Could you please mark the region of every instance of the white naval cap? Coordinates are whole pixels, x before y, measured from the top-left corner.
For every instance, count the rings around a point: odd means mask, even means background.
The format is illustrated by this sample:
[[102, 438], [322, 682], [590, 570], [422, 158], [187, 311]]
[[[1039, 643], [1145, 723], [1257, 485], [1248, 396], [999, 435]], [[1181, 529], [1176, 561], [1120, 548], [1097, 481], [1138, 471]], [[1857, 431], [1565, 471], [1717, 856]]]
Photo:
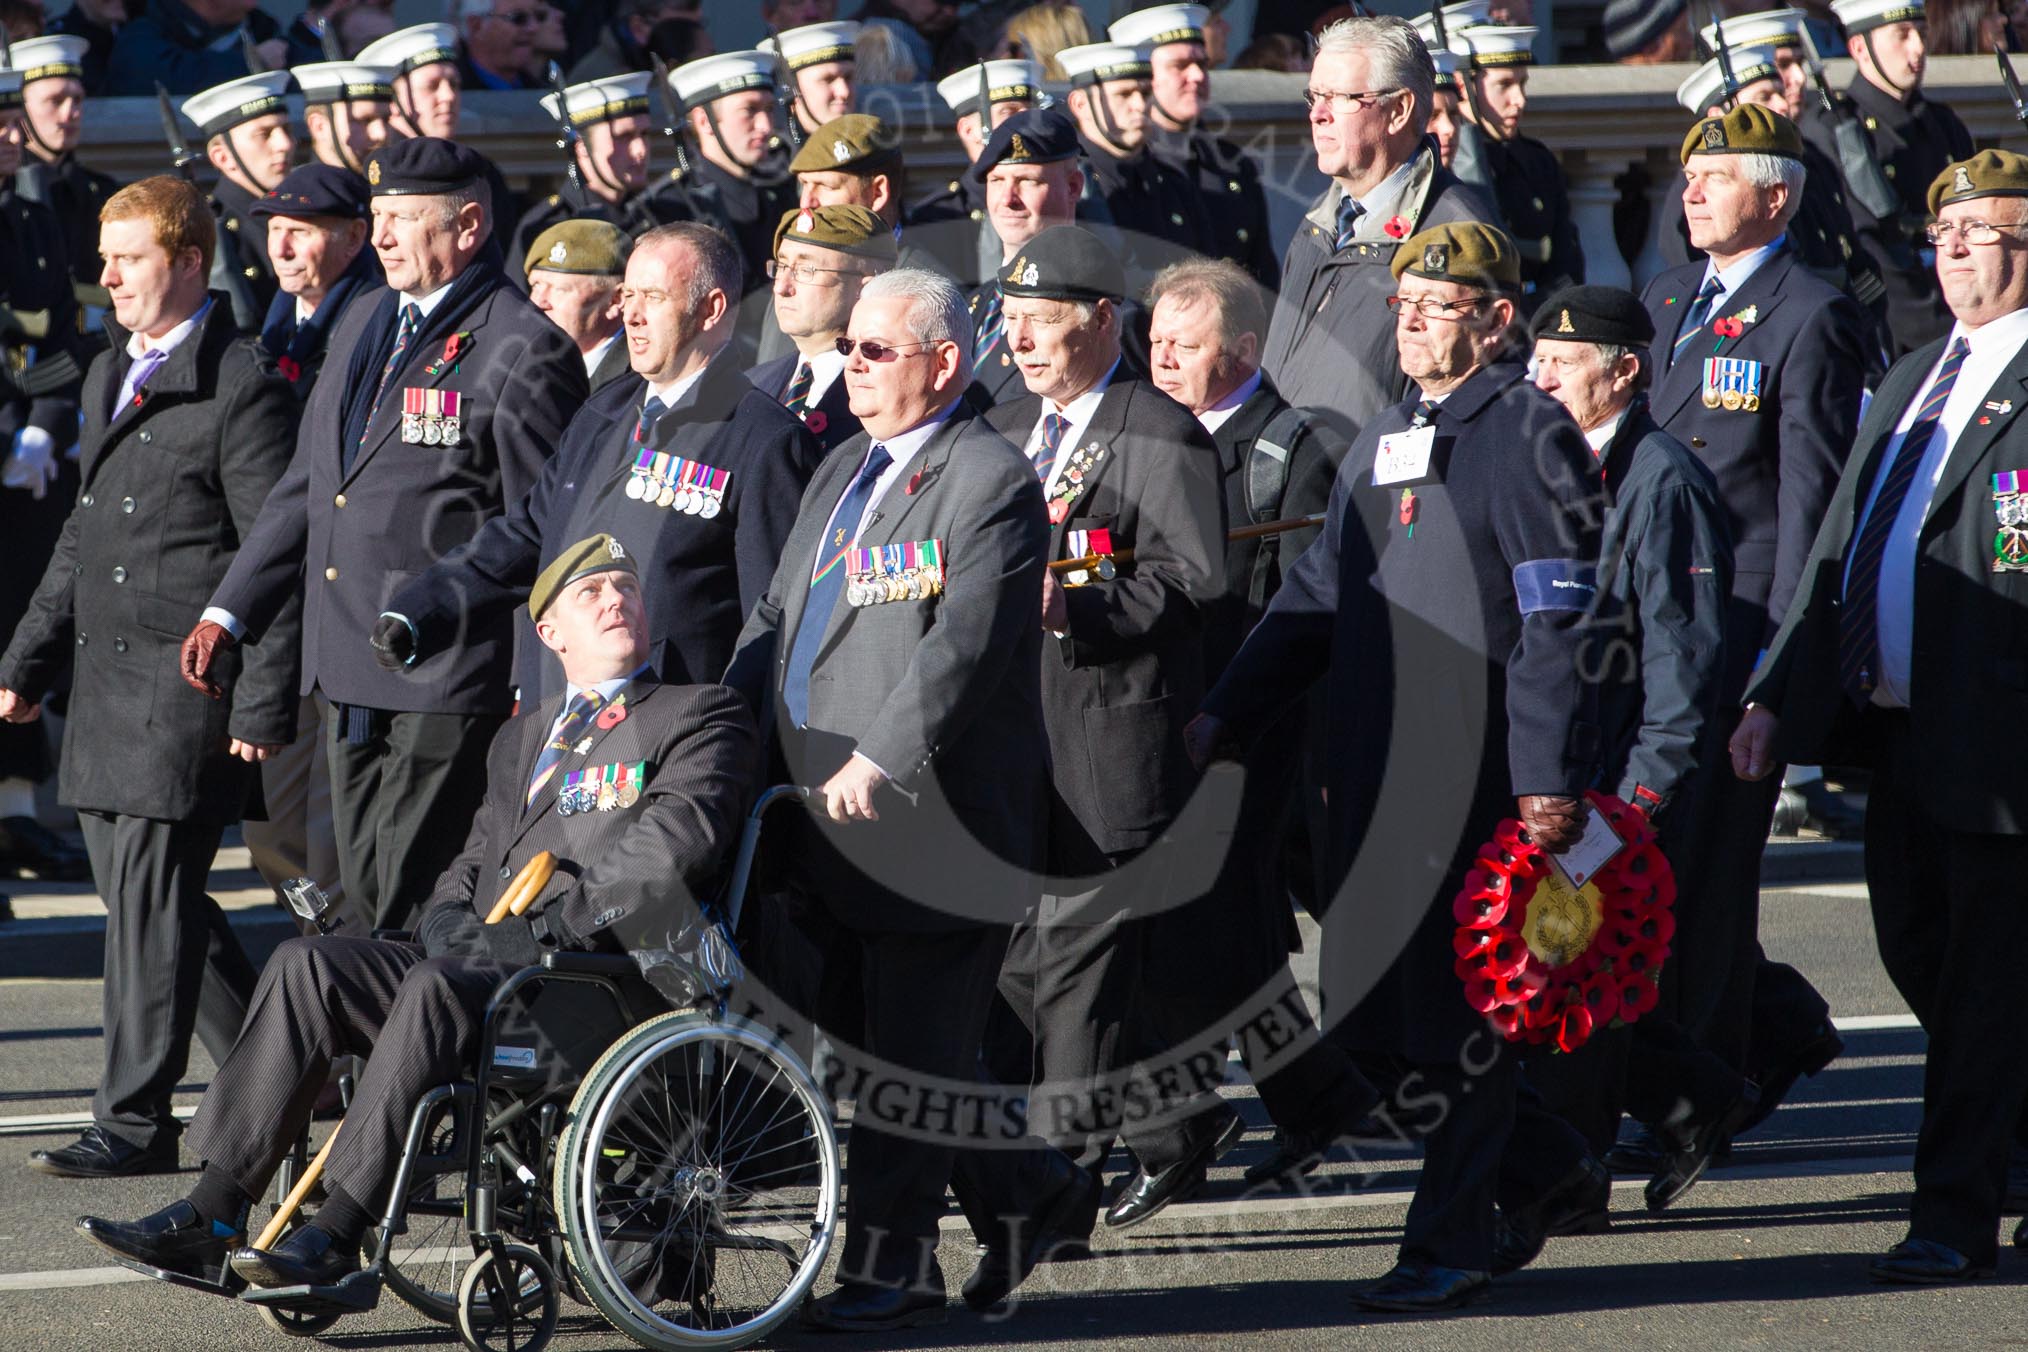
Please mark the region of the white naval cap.
[[391, 66], [368, 64], [356, 61], [332, 61], [306, 64], [292, 68], [289, 72], [309, 106], [361, 99], [388, 102], [392, 101], [392, 83], [395, 72]]
[[30, 38], [11, 42], [8, 65], [20, 74], [24, 84], [50, 78], [83, 78], [84, 60], [90, 45], [88, 39], [67, 35], [53, 35]]
[[1131, 13], [1113, 22], [1108, 29], [1108, 36], [1113, 43], [1148, 48], [1177, 43], [1203, 43], [1205, 29], [1211, 11], [1203, 4], [1161, 4]]
[[[1492, 0], [1465, 0], [1465, 2], [1442, 6], [1440, 11], [1447, 38], [1465, 29], [1489, 26], [1491, 22]], [[1440, 48], [1436, 35], [1435, 17], [1426, 13], [1415, 17], [1412, 21], [1426, 48], [1434, 54]]]
[[822, 63], [853, 59], [861, 25], [855, 21], [832, 21], [805, 25], [784, 31], [758, 44], [759, 50], [777, 53], [793, 72]]
[[[648, 92], [653, 76], [648, 72], [636, 72], [605, 77], [569, 86], [561, 92], [570, 126], [580, 128], [625, 117], [646, 114], [649, 110]], [[558, 94], [552, 92], [542, 96], [539, 103], [552, 118], [558, 117]]]
[[1509, 27], [1475, 27], [1449, 33], [1451, 49], [1477, 68], [1503, 67], [1533, 64], [1533, 48], [1538, 29], [1531, 26]]
[[1073, 86], [1085, 86], [1118, 79], [1144, 79], [1151, 74], [1150, 54], [1147, 48], [1116, 43], [1094, 43], [1060, 49], [1056, 60]]
[[[1023, 59], [995, 59], [985, 63], [987, 98], [994, 103], [1013, 101], [1040, 102], [1043, 91], [1041, 66], [1034, 61]], [[950, 108], [955, 117], [978, 111], [980, 83], [980, 66], [974, 64], [944, 78], [936, 83], [938, 93]]]
[[1435, 73], [1435, 88], [1442, 90], [1455, 90], [1457, 74], [1463, 65], [1463, 58], [1453, 51], [1431, 49], [1429, 53]]
[[670, 73], [669, 80], [675, 95], [686, 112], [718, 98], [754, 89], [772, 89], [776, 82], [778, 60], [772, 51], [742, 50], [712, 55], [686, 63]]
[[286, 97], [291, 84], [290, 72], [284, 70], [261, 72], [233, 79], [190, 96], [181, 105], [182, 114], [197, 126], [205, 138], [221, 134], [233, 127], [271, 113], [287, 111]]
[[1857, 36], [1898, 22], [1922, 22], [1925, 18], [1924, 0], [1832, 0], [1831, 9], [1848, 36]]
[[[1730, 48], [1762, 44], [1777, 46], [1800, 46], [1801, 27], [1807, 16], [1800, 9], [1786, 8], [1723, 18], [1722, 27], [1726, 45]], [[1707, 49], [1716, 50], [1719, 24], [1709, 24], [1700, 29], [1700, 38]]]
[[[1724, 69], [1715, 57], [1701, 66], [1679, 86], [1676, 95], [1678, 103], [1688, 111], [1701, 118], [1724, 97]], [[1739, 45], [1728, 43], [1727, 51], [1736, 87], [1744, 88], [1760, 81], [1779, 77], [1774, 46], [1766, 43]]]
[[24, 82], [21, 71], [7, 68], [0, 68], [0, 109], [16, 109], [23, 105], [23, 90]]
[[357, 60], [369, 64], [391, 67], [397, 75], [405, 74], [424, 66], [440, 63], [454, 63], [458, 60], [456, 27], [448, 23], [427, 23], [398, 30], [370, 43], [357, 54]]

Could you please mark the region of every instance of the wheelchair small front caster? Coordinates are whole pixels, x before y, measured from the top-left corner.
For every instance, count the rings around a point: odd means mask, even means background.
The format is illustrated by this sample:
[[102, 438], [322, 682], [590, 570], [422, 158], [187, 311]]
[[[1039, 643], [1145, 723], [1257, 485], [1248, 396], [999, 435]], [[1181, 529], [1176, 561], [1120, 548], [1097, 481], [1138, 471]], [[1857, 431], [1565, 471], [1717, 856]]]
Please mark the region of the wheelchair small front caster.
[[524, 1245], [513, 1244], [487, 1248], [469, 1263], [459, 1284], [456, 1324], [466, 1345], [475, 1352], [541, 1352], [557, 1330], [560, 1303], [558, 1283], [550, 1263], [536, 1250]]
[[335, 1325], [342, 1316], [339, 1312], [324, 1310], [297, 1310], [275, 1306], [261, 1306], [258, 1311], [259, 1318], [270, 1328], [287, 1336], [299, 1338], [315, 1337]]

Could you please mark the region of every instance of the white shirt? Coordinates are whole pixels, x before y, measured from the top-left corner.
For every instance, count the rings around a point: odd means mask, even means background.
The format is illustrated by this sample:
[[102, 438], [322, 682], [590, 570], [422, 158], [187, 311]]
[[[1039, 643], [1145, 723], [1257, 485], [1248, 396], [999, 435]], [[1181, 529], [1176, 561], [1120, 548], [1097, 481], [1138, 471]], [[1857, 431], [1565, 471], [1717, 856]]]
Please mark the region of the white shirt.
[[595, 377], [598, 367], [614, 344], [620, 339], [624, 329], [618, 329], [595, 345], [591, 350], [581, 353], [588, 379]]
[[1064, 405], [1059, 405], [1046, 397], [1042, 399], [1042, 410], [1023, 449], [1032, 463], [1042, 445], [1047, 415], [1054, 413], [1069, 419], [1059, 443], [1056, 458], [1044, 486], [1045, 497], [1053, 493], [1071, 458], [1071, 453], [1082, 436], [1119, 365], [1117, 360], [1093, 386]]
[[1257, 369], [1234, 390], [1197, 415], [1200, 422], [1208, 431], [1216, 433], [1259, 388], [1262, 380], [1262, 373]]
[[1599, 426], [1583, 433], [1585, 440], [1596, 457], [1603, 457], [1626, 417], [1627, 410], [1623, 408]]
[[[791, 382], [795, 372], [804, 362], [810, 366], [812, 383], [806, 402], [808, 407], [813, 408], [822, 400], [842, 373], [847, 359], [833, 347], [812, 356], [799, 353], [797, 366], [791, 368]], [[783, 389], [771, 392], [778, 400], [786, 396], [785, 384]]]
[[[1363, 198], [1353, 198], [1363, 210], [1354, 222], [1353, 233], [1355, 240], [1370, 241], [1389, 238], [1385, 232], [1386, 223], [1398, 214], [1422, 155], [1420, 149], [1391, 172]], [[1338, 204], [1335, 200], [1331, 205], [1334, 220]], [[1350, 196], [1341, 190], [1338, 201]]]
[[[563, 701], [545, 739], [545, 745], [554, 741], [568, 713], [571, 703], [587, 688], [567, 682]], [[601, 698], [601, 708], [610, 703], [618, 692], [640, 674], [638, 670], [632, 674], [599, 682], [588, 688], [597, 692]]]
[[311, 322], [316, 308], [299, 296], [295, 299], [294, 310], [296, 323], [299, 328]]
[[[190, 318], [170, 328], [161, 338], [152, 341], [138, 331], [130, 333], [125, 350], [133, 361], [122, 383], [114, 409], [119, 410], [131, 403], [136, 393], [136, 376], [140, 373], [139, 360], [146, 352], [155, 351], [165, 354], [163, 359], [192, 334], [207, 314], [213, 303], [209, 298]], [[159, 371], [160, 365], [155, 365], [154, 370]]]
[[[1865, 508], [1855, 522], [1852, 539], [1856, 544], [1894, 460], [1911, 450], [1923, 457], [1883, 548], [1876, 598], [1877, 634], [1881, 670], [1875, 674], [1874, 703], [1888, 707], [1909, 706], [1915, 578], [1921, 531], [1955, 442], [1984, 403], [1996, 380], [2028, 341], [2028, 310], [2023, 308], [1970, 332], [1955, 324], [1939, 356], [1897, 423], [1895, 438], [1875, 471]], [[1961, 336], [1970, 347], [1927, 446], [1907, 449], [1902, 444], [1946, 355]], [[1851, 568], [1848, 560], [1844, 585], [1849, 589]]]
[[663, 385], [647, 383], [643, 398], [643, 409], [648, 398], [660, 398], [666, 409], [673, 409], [702, 376], [707, 367], [699, 367], [696, 371], [676, 381]]
[[446, 284], [430, 293], [419, 297], [404, 293], [398, 293], [402, 307], [412, 303], [417, 306], [421, 312], [421, 318], [425, 322], [443, 300], [455, 282]]
[[[854, 478], [865, 468], [875, 444], [884, 447], [891, 461], [875, 482], [858, 519], [853, 525], [850, 540], [855, 545], [861, 534], [880, 514], [875, 510], [904, 468], [950, 416], [959, 401], [955, 400], [927, 420], [891, 438], [870, 442], [854, 473]], [[836, 515], [845, 495], [843, 490], [826, 526], [820, 553], [825, 552], [837, 522]]]

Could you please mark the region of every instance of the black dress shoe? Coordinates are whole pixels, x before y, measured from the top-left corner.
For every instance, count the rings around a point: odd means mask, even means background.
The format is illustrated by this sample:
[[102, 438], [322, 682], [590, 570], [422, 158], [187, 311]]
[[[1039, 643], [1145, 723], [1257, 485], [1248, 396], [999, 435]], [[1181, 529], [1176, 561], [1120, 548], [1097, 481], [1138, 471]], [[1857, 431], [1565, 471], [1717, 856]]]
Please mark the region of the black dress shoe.
[[89, 877], [89, 861], [85, 851], [71, 844], [30, 817], [18, 816], [0, 819], [0, 860], [10, 867], [24, 871], [41, 880], [66, 882], [83, 881]]
[[1220, 1106], [1195, 1120], [1209, 1120], [1208, 1125], [1196, 1131], [1193, 1143], [1182, 1158], [1152, 1175], [1138, 1169], [1107, 1210], [1104, 1218], [1109, 1228], [1125, 1229], [1149, 1220], [1176, 1199], [1188, 1194], [1204, 1182], [1209, 1166], [1239, 1142], [1246, 1128], [1243, 1119], [1228, 1107]]
[[815, 1329], [839, 1332], [873, 1332], [944, 1323], [947, 1317], [947, 1297], [942, 1290], [922, 1290], [846, 1282], [828, 1295], [804, 1306], [804, 1323]]
[[1252, 1186], [1289, 1187], [1317, 1168], [1342, 1141], [1358, 1146], [1403, 1145], [1401, 1137], [1368, 1112], [1325, 1128], [1296, 1129], [1282, 1128], [1277, 1131], [1274, 1147], [1268, 1157], [1247, 1168], [1243, 1176], [1245, 1182]]
[[178, 1172], [178, 1149], [173, 1141], [166, 1146], [144, 1149], [94, 1125], [84, 1130], [73, 1144], [53, 1150], [37, 1150], [30, 1155], [30, 1166], [46, 1174], [67, 1177], [94, 1178], [117, 1177]]
[[272, 1249], [264, 1250], [247, 1246], [236, 1249], [229, 1258], [234, 1271], [251, 1285], [263, 1288], [330, 1285], [358, 1270], [360, 1254], [357, 1246], [340, 1247], [329, 1232], [312, 1223], [293, 1230]]
[[1387, 1312], [1420, 1313], [1462, 1308], [1489, 1285], [1490, 1274], [1419, 1263], [1401, 1262], [1373, 1285], [1355, 1292], [1351, 1300], [1361, 1308]]
[[1788, 1056], [1752, 1076], [1759, 1090], [1759, 1100], [1754, 1113], [1742, 1122], [1737, 1134], [1743, 1134], [1765, 1122], [1793, 1090], [1798, 1080], [1822, 1072], [1844, 1049], [1844, 1042], [1831, 1023], [1827, 1021], [1798, 1048]]
[[1649, 1211], [1662, 1211], [1687, 1192], [1717, 1158], [1720, 1146], [1728, 1143], [1758, 1106], [1758, 1092], [1752, 1081], [1744, 1081], [1740, 1097], [1728, 1109], [1703, 1125], [1689, 1125], [1657, 1132], [1657, 1139], [1666, 1147], [1662, 1166], [1643, 1191]]
[[135, 1221], [117, 1222], [91, 1216], [80, 1217], [76, 1230], [129, 1263], [142, 1267], [213, 1282], [220, 1279], [228, 1250], [245, 1240], [243, 1232], [204, 1220], [186, 1199]]
[[1060, 1176], [1056, 1187], [1044, 1197], [1026, 1226], [998, 1228], [994, 1242], [983, 1246], [979, 1262], [961, 1290], [968, 1307], [983, 1312], [1001, 1303], [1043, 1262], [1056, 1260], [1073, 1252], [1081, 1256], [1089, 1254], [1089, 1236], [1096, 1221], [1100, 1187], [1098, 1176], [1063, 1157], [1056, 1167]]
[[1496, 1217], [1492, 1275], [1501, 1277], [1533, 1262], [1550, 1236], [1601, 1233], [1608, 1229], [1612, 1177], [1602, 1164], [1588, 1157], [1532, 1205], [1501, 1211]]
[[1610, 1173], [1651, 1176], [1660, 1171], [1664, 1164], [1664, 1151], [1652, 1128], [1634, 1119], [1629, 1127], [1600, 1159]]
[[1841, 792], [1834, 792], [1821, 777], [1804, 784], [1799, 790], [1783, 792], [1798, 792], [1805, 806], [1805, 826], [1831, 839], [1856, 839], [1863, 834], [1864, 813]]
[[1869, 1272], [1874, 1281], [1884, 1283], [1929, 1285], [1950, 1283], [1992, 1277], [1996, 1271], [1992, 1265], [1978, 1266], [1963, 1254], [1947, 1246], [1932, 1241], [1910, 1238], [1896, 1245], [1870, 1265]]

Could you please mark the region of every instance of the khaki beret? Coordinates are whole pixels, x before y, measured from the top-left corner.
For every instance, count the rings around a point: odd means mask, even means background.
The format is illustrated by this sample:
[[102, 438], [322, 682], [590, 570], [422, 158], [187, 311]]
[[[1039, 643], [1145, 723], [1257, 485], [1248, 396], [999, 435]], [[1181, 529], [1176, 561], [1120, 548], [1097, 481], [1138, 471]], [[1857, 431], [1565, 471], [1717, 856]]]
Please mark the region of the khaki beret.
[[859, 256], [891, 261], [898, 255], [893, 230], [878, 216], [867, 208], [851, 205], [834, 205], [807, 209], [798, 208], [785, 212], [775, 231], [773, 246], [777, 253], [785, 239]]
[[851, 113], [827, 122], [811, 133], [790, 164], [791, 172], [840, 172], [865, 175], [898, 170], [903, 162], [899, 140], [878, 117], [861, 113]]
[[634, 560], [617, 539], [606, 533], [599, 533], [568, 547], [540, 572], [530, 593], [528, 607], [531, 618], [539, 620], [556, 598], [573, 582], [597, 573], [619, 571], [638, 576]]
[[1397, 248], [1390, 267], [1397, 280], [1406, 274], [1468, 286], [1518, 293], [1521, 283], [1518, 253], [1510, 237], [1498, 228], [1480, 222], [1460, 221], [1431, 227], [1408, 238]]
[[1742, 104], [1722, 116], [1704, 119], [1691, 128], [1682, 144], [1679, 160], [1686, 164], [1693, 155], [1736, 153], [1760, 153], [1801, 161], [1804, 157], [1802, 136], [1791, 119], [1757, 104]]
[[624, 274], [633, 242], [626, 232], [606, 222], [589, 218], [564, 221], [550, 227], [535, 238], [524, 260], [524, 274], [540, 269], [563, 273], [603, 276], [619, 276]]
[[1945, 167], [1928, 189], [1927, 202], [1930, 213], [1934, 216], [1943, 205], [1975, 198], [2028, 196], [2028, 157], [2009, 151], [1989, 149]]

